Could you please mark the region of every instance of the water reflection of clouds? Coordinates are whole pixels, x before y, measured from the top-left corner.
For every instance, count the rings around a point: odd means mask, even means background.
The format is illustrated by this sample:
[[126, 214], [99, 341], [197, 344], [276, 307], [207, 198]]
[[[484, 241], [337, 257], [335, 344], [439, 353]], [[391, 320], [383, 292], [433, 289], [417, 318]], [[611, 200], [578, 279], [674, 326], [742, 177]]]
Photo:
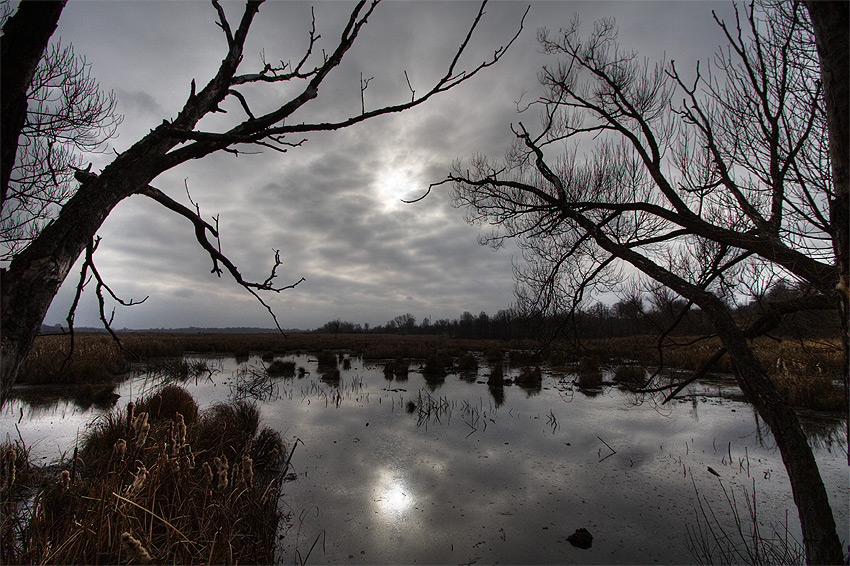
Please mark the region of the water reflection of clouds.
[[[756, 435], [756, 419], [748, 405], [701, 397], [697, 401], [671, 402], [661, 414], [650, 402], [635, 406], [616, 388], [605, 388], [592, 400], [581, 394], [564, 399], [556, 382], [545, 379], [541, 394], [531, 396], [516, 386], [502, 388], [504, 404], [498, 409], [488, 386], [448, 376], [435, 397], [445, 400], [447, 410], [421, 427], [405, 407], [427, 383], [413, 371], [408, 381], [389, 390], [380, 367], [344, 370], [338, 390], [322, 385], [314, 378], [280, 382], [291, 393], [261, 406], [264, 424], [281, 430], [288, 440], [301, 439], [292, 461], [299, 480], [286, 485], [283, 501], [297, 515], [306, 508], [317, 512], [298, 526], [304, 536], [283, 541], [291, 556], [300, 539], [302, 555], [320, 532], [327, 532], [327, 550], [317, 562], [344, 562], [353, 555], [368, 563], [563, 562], [613, 563], [634, 560], [673, 562], [688, 558], [683, 541], [684, 525], [693, 515], [694, 490], [713, 501], [723, 501], [718, 479], [707, 471], [707, 465], [720, 472], [725, 486], [751, 488], [753, 479], [759, 480], [760, 516], [784, 518], [784, 510], [794, 508], [778, 454]], [[830, 496], [847, 501], [846, 464], [842, 457], [820, 452], [819, 459], [826, 477], [843, 479]], [[565, 537], [581, 526], [594, 534], [593, 548], [579, 551], [568, 544]], [[190, 387], [204, 405], [228, 388]], [[341, 403], [329, 402], [322, 392], [339, 391]], [[847, 528], [847, 508], [837, 511], [840, 528]], [[610, 451], [601, 440], [617, 452], [600, 462]], [[304, 357], [297, 362], [313, 370]], [[43, 419], [42, 427], [56, 419]], [[8, 421], [18, 415], [3, 414]]]

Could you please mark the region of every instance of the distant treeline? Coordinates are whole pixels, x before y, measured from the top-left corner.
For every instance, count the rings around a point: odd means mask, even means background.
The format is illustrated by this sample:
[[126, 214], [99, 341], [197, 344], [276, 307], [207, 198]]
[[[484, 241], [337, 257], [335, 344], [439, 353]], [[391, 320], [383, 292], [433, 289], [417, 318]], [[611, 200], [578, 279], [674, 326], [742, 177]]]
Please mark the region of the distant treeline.
[[[276, 328], [248, 327], [187, 327], [183, 328], [164, 328], [142, 329], [130, 329], [124, 328], [115, 330], [121, 334], [131, 333], [158, 333], [181, 334], [246, 334], [279, 333]], [[68, 332], [68, 328], [61, 325], [55, 325], [51, 326], [42, 324], [40, 334], [44, 335], [59, 334], [64, 334]], [[102, 326], [98, 327], [75, 327], [75, 332], [86, 333], [107, 333], [107, 329]], [[302, 330], [296, 329], [286, 329], [285, 333], [296, 332], [302, 332]]]
[[[417, 318], [409, 313], [397, 316], [383, 325], [374, 326], [335, 319], [315, 329], [316, 333], [338, 334], [360, 333], [422, 335], [440, 335], [457, 338], [513, 340], [530, 338], [537, 339], [555, 334], [585, 338], [615, 338], [668, 332], [673, 335], [713, 335], [712, 325], [698, 308], [688, 308], [686, 301], [663, 294], [648, 296], [635, 295], [609, 306], [603, 303], [597, 303], [585, 309], [579, 309], [569, 315], [542, 315], [538, 313], [527, 313], [514, 309], [500, 310], [492, 316], [482, 311], [477, 316], [467, 311], [454, 320], [424, 318], [417, 324]], [[787, 316], [773, 334], [810, 338], [835, 336], [840, 331], [836, 311], [804, 311]], [[780, 282], [760, 299], [733, 309], [744, 327], [756, 320], [775, 303], [802, 296], [807, 291]]]

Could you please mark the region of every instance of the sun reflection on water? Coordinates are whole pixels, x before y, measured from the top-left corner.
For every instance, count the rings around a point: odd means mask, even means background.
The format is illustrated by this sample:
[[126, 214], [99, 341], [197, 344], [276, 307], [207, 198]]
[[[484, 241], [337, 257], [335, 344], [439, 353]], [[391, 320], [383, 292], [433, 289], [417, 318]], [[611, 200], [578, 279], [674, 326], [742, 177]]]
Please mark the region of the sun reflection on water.
[[380, 512], [390, 517], [395, 518], [409, 510], [415, 501], [415, 497], [411, 492], [404, 478], [397, 473], [387, 470], [385, 470], [380, 473], [378, 482], [376, 487], [377, 497], [375, 501]]

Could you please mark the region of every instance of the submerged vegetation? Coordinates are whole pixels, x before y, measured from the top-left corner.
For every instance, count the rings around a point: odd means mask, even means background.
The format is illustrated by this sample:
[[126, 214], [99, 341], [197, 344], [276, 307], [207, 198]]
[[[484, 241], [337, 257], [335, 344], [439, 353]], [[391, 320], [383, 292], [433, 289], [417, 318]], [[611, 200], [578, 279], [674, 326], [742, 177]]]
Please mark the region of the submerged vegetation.
[[112, 412], [97, 421], [80, 448], [55, 477], [46, 477], [29, 505], [23, 503], [26, 493], [17, 488], [28, 483], [23, 474], [34, 474], [20, 443], [4, 445], [2, 452], [4, 466], [18, 473], [4, 473], [2, 495], [3, 564], [40, 564], [215, 563], [274, 563], [278, 525], [282, 518], [277, 500], [288, 463], [281, 435], [269, 428], [260, 428], [259, 411], [254, 404], [242, 401], [216, 405], [201, 413], [188, 391], [171, 384], [122, 410]]

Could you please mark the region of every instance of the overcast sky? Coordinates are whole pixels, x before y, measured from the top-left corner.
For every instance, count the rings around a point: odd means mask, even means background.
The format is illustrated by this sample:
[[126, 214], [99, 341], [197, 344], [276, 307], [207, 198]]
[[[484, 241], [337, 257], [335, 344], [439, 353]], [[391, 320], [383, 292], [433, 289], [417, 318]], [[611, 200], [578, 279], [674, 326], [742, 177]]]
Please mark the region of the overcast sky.
[[[616, 17], [621, 45], [655, 61], [667, 55], [684, 68], [709, 58], [724, 41], [710, 15], [711, 10], [730, 18], [730, 2], [548, 2], [533, 2], [521, 36], [501, 62], [460, 87], [408, 112], [381, 117], [339, 132], [309, 136], [307, 143], [284, 154], [268, 151], [255, 155], [216, 154], [178, 167], [158, 177], [152, 184], [187, 205], [184, 179], [205, 217], [219, 215], [223, 251], [237, 263], [246, 279], [265, 280], [276, 248], [281, 252], [280, 284], [307, 279], [295, 289], [266, 297], [284, 328], [312, 329], [334, 319], [380, 325], [400, 314], [411, 313], [418, 319], [457, 318], [463, 311], [495, 313], [514, 303], [512, 262], [521, 260], [515, 247], [494, 250], [477, 244], [481, 229], [464, 222], [464, 211], [450, 207], [446, 186], [415, 205], [399, 201], [424, 193], [430, 183], [444, 179], [453, 160], [480, 153], [499, 158], [511, 141], [510, 123], [540, 124], [536, 112], [517, 113], [516, 100], [530, 101], [540, 93], [536, 72], [554, 59], [539, 52], [536, 35], [541, 25], [555, 31], [578, 14], [587, 33], [597, 18]], [[55, 35], [85, 57], [104, 90], [114, 90], [124, 120], [110, 146], [120, 153], [165, 119], [173, 118], [188, 96], [191, 79], [203, 86], [215, 72], [227, 48], [212, 5], [203, 1], [68, 1]], [[121, 202], [99, 231], [102, 241], [94, 259], [100, 272], [122, 298], [138, 300], [150, 296], [144, 304], [116, 310], [115, 328], [274, 326], [265, 309], [229, 278], [210, 275], [211, 261], [195, 242], [189, 222], [139, 195]], [[366, 110], [409, 99], [404, 70], [418, 93], [426, 91], [442, 74], [478, 10], [478, 2], [393, 1], [380, 5], [352, 49], [319, 91], [319, 97], [300, 120], [335, 120], [360, 113], [359, 76], [374, 77], [365, 94]], [[331, 52], [354, 3], [271, 1], [263, 5], [252, 27], [240, 73], [259, 71], [262, 52], [270, 62], [300, 60], [307, 42], [312, 5], [322, 46]], [[463, 62], [469, 68], [481, 62], [514, 34], [528, 3], [503, 1], [491, 4]], [[64, 321], [80, 268], [75, 266], [44, 321], [52, 325]], [[96, 302], [91, 288], [76, 317], [77, 326], [98, 326]], [[271, 107], [292, 92], [284, 89], [252, 89], [253, 105]], [[223, 4], [234, 29], [241, 15], [242, 2]], [[93, 158], [95, 172], [109, 163], [107, 155]]]

